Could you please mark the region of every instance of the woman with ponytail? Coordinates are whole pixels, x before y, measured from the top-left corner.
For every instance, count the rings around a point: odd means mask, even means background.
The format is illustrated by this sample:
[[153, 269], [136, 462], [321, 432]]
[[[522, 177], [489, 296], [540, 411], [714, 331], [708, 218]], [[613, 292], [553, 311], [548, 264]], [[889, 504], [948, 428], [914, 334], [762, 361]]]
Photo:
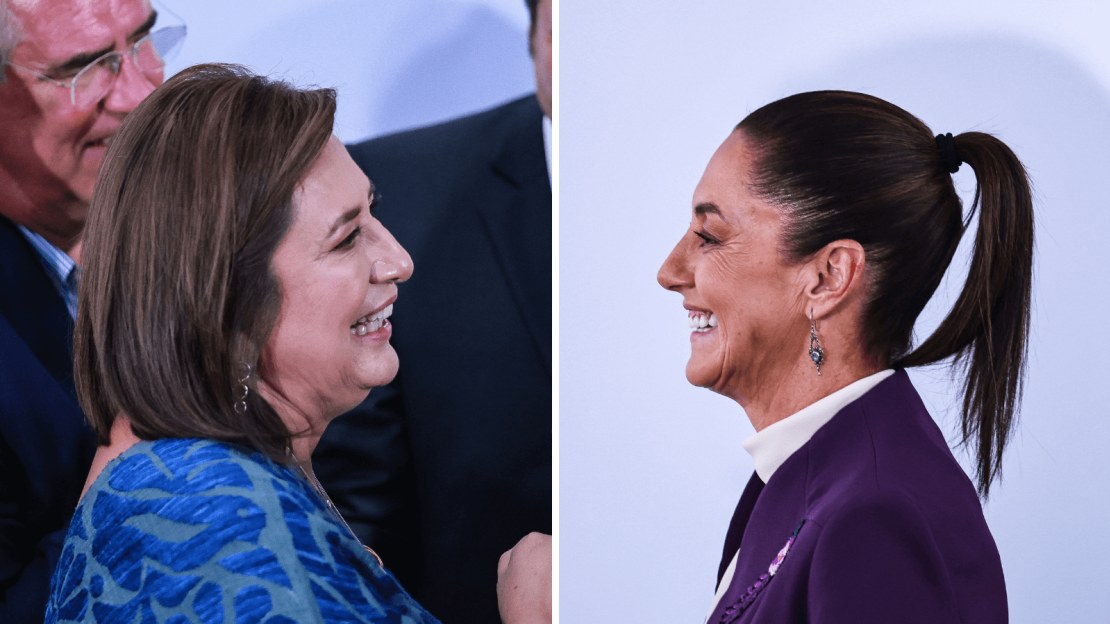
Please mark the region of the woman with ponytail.
[[[1002, 457], [1018, 412], [1026, 358], [1032, 268], [1033, 220], [1030, 188], [1022, 164], [1007, 146], [987, 133], [935, 134], [920, 120], [888, 102], [858, 93], [828, 91], [794, 95], [763, 107], [746, 117], [715, 153], [695, 191], [690, 227], [658, 272], [660, 285], [683, 295], [693, 333], [687, 380], [738, 401], [757, 432], [743, 443], [756, 468], [740, 500], [725, 538], [716, 594], [708, 622], [1007, 622], [1007, 603], [1001, 562], [979, 503], [1000, 476]], [[977, 458], [974, 484], [962, 470], [908, 378], [904, 368], [949, 361], [963, 377], [962, 436]], [[931, 337], [914, 346], [913, 324], [942, 279], [975, 212], [979, 219], [968, 280], [951, 312]], [[975, 201], [965, 213], [950, 176], [961, 166], [971, 166], [977, 178]]]

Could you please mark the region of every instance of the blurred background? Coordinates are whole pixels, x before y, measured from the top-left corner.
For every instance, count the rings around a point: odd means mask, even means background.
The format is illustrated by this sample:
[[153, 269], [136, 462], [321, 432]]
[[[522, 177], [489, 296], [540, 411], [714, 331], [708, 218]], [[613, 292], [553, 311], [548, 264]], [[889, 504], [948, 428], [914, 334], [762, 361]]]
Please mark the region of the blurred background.
[[[985, 512], [1005, 566], [1011, 622], [1110, 622], [1110, 533], [1104, 530], [1110, 508], [1110, 414], [1104, 396], [1110, 371], [1107, 330], [1110, 299], [1104, 277], [1110, 228], [1106, 176], [1110, 168], [1110, 10], [1105, 2], [1066, 0], [1056, 2], [960, 0], [890, 2], [873, 0], [750, 2], [715, 0], [672, 2], [561, 0], [560, 5], [560, 329], [560, 609], [563, 622], [701, 622], [710, 608], [725, 529], [754, 465], [740, 442], [755, 432], [738, 404], [686, 383], [684, 369], [689, 353], [687, 318], [679, 296], [657, 286], [655, 272], [688, 225], [692, 192], [713, 151], [748, 112], [786, 95], [818, 89], [855, 90], [881, 97], [917, 115], [937, 133], [977, 130], [996, 134], [1023, 159], [1035, 184], [1037, 231], [1030, 364], [1019, 426]], [[946, 367], [930, 367], [909, 373], [931, 412], [953, 443], [957, 442], [958, 388]], [[963, 285], [968, 259], [965, 246], [915, 328], [919, 343], [938, 325]], [[955, 176], [967, 209], [975, 183], [967, 166]]]
[[314, 85], [338, 88], [337, 134], [345, 143], [440, 121], [485, 109], [536, 89], [528, 49], [528, 12], [523, 0], [229, 0], [166, 0], [162, 3], [186, 22], [189, 31], [182, 50], [167, 69], [167, 77], [188, 66], [202, 62], [227, 62], [244, 64], [261, 73], [284, 75], [300, 86]]

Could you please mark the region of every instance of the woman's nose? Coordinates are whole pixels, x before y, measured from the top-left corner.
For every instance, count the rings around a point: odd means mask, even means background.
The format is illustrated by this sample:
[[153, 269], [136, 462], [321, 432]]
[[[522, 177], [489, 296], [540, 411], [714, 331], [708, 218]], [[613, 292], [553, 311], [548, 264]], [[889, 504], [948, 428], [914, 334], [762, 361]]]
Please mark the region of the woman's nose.
[[686, 237], [683, 237], [668, 256], [658, 271], [657, 280], [662, 287], [669, 290], [677, 290], [690, 284], [690, 273], [686, 257], [687, 253]]
[[412, 276], [413, 266], [411, 258], [407, 252], [385, 228], [380, 226], [381, 230], [381, 243], [378, 247], [378, 254], [372, 263], [371, 272], [371, 281], [375, 283], [394, 282], [404, 282]]

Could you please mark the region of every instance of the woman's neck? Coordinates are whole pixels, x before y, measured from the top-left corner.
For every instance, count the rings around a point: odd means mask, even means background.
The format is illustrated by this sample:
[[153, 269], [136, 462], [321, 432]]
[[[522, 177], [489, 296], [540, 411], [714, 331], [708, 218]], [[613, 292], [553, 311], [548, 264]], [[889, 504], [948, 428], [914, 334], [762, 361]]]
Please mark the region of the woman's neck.
[[311, 456], [321, 437], [326, 426], [326, 418], [312, 416], [276, 388], [263, 381], [259, 381], [257, 386], [260, 396], [269, 403], [292, 434], [291, 449], [294, 460], [307, 475], [313, 475]]
[[320, 438], [320, 435], [307, 434], [300, 436], [294, 437], [292, 441], [292, 446], [291, 450], [294, 456], [294, 460], [306, 474], [306, 476], [310, 476], [314, 475], [311, 460], [312, 454]]
[[816, 368], [811, 361], [798, 360], [788, 369], [776, 375], [772, 374], [758, 383], [756, 390], [747, 395], [730, 396], [740, 403], [757, 432], [796, 413], [802, 409], [858, 380], [880, 371], [882, 367], [868, 366], [861, 361], [851, 362], [841, 362], [834, 366], [824, 366], [821, 375], [817, 375]]
[[98, 446], [87, 478], [81, 493], [82, 498], [108, 464], [141, 440], [132, 431], [128, 417], [124, 414], [120, 414], [114, 419], [110, 433], [108, 446]]

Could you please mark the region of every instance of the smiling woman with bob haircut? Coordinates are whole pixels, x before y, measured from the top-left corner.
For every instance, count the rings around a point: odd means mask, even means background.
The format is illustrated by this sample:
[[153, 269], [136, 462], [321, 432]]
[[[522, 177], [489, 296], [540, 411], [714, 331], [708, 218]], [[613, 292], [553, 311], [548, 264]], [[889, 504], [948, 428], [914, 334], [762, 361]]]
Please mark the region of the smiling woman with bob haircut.
[[[659, 284], [683, 295], [692, 330], [688, 380], [738, 401], [757, 432], [743, 443], [756, 465], [726, 534], [709, 623], [754, 622], [1007, 622], [1007, 601], [1001, 561], [979, 503], [1000, 473], [1003, 451], [1015, 423], [1026, 359], [1032, 269], [1033, 215], [1030, 188], [1022, 165], [1007, 145], [985, 133], [934, 135], [923, 122], [888, 102], [858, 93], [831, 91], [798, 94], [765, 106], [744, 119], [713, 156], [694, 194], [691, 226], [659, 270]], [[904, 370], [949, 359], [963, 365], [965, 388], [962, 415], [962, 439], [976, 450], [976, 486], [963, 472]], [[940, 282], [968, 225], [951, 176], [964, 163], [977, 177], [976, 198], [966, 218], [978, 210], [979, 220], [968, 279], [953, 309], [932, 336], [914, 348], [913, 324]]]
[[[127, 118], [109, 149], [90, 209], [75, 335], [75, 378], [79, 397], [100, 444], [54, 577], [46, 621], [97, 621], [436, 622], [398, 584], [374, 553], [358, 542], [313, 476], [310, 455], [329, 421], [362, 401], [370, 389], [390, 382], [398, 368], [388, 320], [400, 283], [412, 274], [411, 258], [373, 216], [374, 188], [333, 135], [335, 93], [329, 89], [303, 90], [226, 65], [200, 65], [183, 71], [160, 87]], [[519, 594], [507, 588], [502, 603], [513, 607]]]

